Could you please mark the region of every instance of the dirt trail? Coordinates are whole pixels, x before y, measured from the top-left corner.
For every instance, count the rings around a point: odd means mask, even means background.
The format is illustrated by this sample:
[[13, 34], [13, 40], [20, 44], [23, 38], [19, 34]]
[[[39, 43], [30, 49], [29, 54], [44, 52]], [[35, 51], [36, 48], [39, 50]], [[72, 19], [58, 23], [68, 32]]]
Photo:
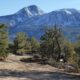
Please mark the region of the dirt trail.
[[65, 73], [62, 71], [56, 68], [52, 67], [48, 65], [43, 65], [35, 63], [24, 63], [19, 61], [20, 59], [24, 57], [27, 58], [30, 56], [20, 56], [10, 55], [6, 61], [7, 62], [0, 62], [0, 80], [80, 80], [80, 74], [73, 74]]

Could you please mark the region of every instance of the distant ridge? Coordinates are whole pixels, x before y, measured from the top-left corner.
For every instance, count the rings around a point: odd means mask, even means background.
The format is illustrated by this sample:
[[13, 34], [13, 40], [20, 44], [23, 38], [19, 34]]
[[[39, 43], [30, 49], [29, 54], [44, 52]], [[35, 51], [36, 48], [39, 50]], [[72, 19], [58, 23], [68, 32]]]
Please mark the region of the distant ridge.
[[44, 33], [43, 30], [43, 29], [47, 27], [44, 26], [54, 26], [56, 24], [63, 30], [65, 35], [69, 36], [70, 39], [75, 40], [77, 35], [79, 35], [80, 33], [80, 11], [72, 8], [73, 9], [63, 9], [57, 10], [47, 13], [46, 13], [38, 7], [35, 5], [31, 5], [29, 6], [24, 8], [20, 10], [16, 13], [12, 15], [5, 16], [1, 16], [0, 19], [0, 23], [4, 23], [9, 25], [10, 26], [9, 30], [10, 28], [10, 37], [13, 38], [14, 38], [16, 33], [22, 31], [20, 32], [25, 32], [30, 36], [34, 36], [39, 39], [42, 34]]

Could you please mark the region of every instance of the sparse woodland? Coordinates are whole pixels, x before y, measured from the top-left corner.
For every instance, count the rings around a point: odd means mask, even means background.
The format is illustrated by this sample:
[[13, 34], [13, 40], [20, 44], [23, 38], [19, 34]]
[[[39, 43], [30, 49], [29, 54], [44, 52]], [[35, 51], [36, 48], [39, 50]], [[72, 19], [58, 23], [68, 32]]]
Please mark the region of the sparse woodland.
[[[33, 55], [33, 59], [31, 60], [41, 60], [41, 61], [44, 65], [45, 63], [56, 67], [59, 67], [59, 64], [64, 64], [60, 67], [64, 68], [65, 66], [65, 64], [69, 64], [75, 66], [76, 66], [77, 71], [80, 67], [80, 37], [77, 37], [79, 38], [75, 41], [77, 42], [72, 42], [67, 39], [64, 35], [61, 29], [59, 28], [57, 28], [59, 27], [55, 25], [54, 28], [46, 29], [44, 33], [41, 37], [40, 40], [37, 40], [37, 39], [33, 37], [31, 38], [23, 32], [20, 32], [16, 34], [16, 36], [13, 41], [10, 41], [9, 38], [9, 34], [8, 36], [9, 31], [8, 26], [4, 25], [5, 24], [0, 24], [0, 59], [1, 61], [5, 61], [7, 58], [9, 54], [15, 54], [16, 56], [19, 55], [26, 55], [28, 54]], [[59, 60], [63, 59], [62, 60], [62, 61]]]

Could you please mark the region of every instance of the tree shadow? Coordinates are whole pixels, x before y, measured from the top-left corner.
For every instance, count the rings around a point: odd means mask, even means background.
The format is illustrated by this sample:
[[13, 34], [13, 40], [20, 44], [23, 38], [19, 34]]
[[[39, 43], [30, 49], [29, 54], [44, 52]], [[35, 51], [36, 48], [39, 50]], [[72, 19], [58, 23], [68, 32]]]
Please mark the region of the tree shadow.
[[32, 59], [34, 58], [23, 58], [19, 60], [22, 62], [31, 63], [35, 63], [44, 65], [49, 64], [47, 61], [48, 60], [44, 60], [37, 58]]
[[20, 78], [24, 78], [32, 80], [80, 80], [80, 75], [74, 75], [65, 73], [57, 72], [52, 72], [44, 71], [46, 72], [35, 71], [35, 70], [27, 72], [25, 71], [16, 71], [4, 69], [2, 70], [0, 70], [0, 77], [5, 77], [3, 78], [9, 77], [13, 77], [14, 78], [15, 77]]

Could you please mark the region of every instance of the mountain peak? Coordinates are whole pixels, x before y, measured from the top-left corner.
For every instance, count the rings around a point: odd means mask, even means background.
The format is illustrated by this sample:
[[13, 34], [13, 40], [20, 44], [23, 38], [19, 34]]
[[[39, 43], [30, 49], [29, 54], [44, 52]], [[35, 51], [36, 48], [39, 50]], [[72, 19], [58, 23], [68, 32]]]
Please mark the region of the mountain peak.
[[43, 10], [42, 10], [38, 7], [35, 5], [31, 5], [27, 7], [25, 7], [18, 12], [20, 14], [21, 13], [22, 14], [23, 13], [27, 15], [28, 15], [28, 17], [36, 16], [41, 15], [45, 14], [44, 13]]
[[34, 5], [31, 5], [26, 8], [34, 9], [38, 9], [38, 6]]
[[33, 16], [40, 15], [44, 14], [43, 10], [41, 10], [38, 6], [34, 5], [31, 5], [26, 8], [25, 9], [25, 10], [30, 12]]

